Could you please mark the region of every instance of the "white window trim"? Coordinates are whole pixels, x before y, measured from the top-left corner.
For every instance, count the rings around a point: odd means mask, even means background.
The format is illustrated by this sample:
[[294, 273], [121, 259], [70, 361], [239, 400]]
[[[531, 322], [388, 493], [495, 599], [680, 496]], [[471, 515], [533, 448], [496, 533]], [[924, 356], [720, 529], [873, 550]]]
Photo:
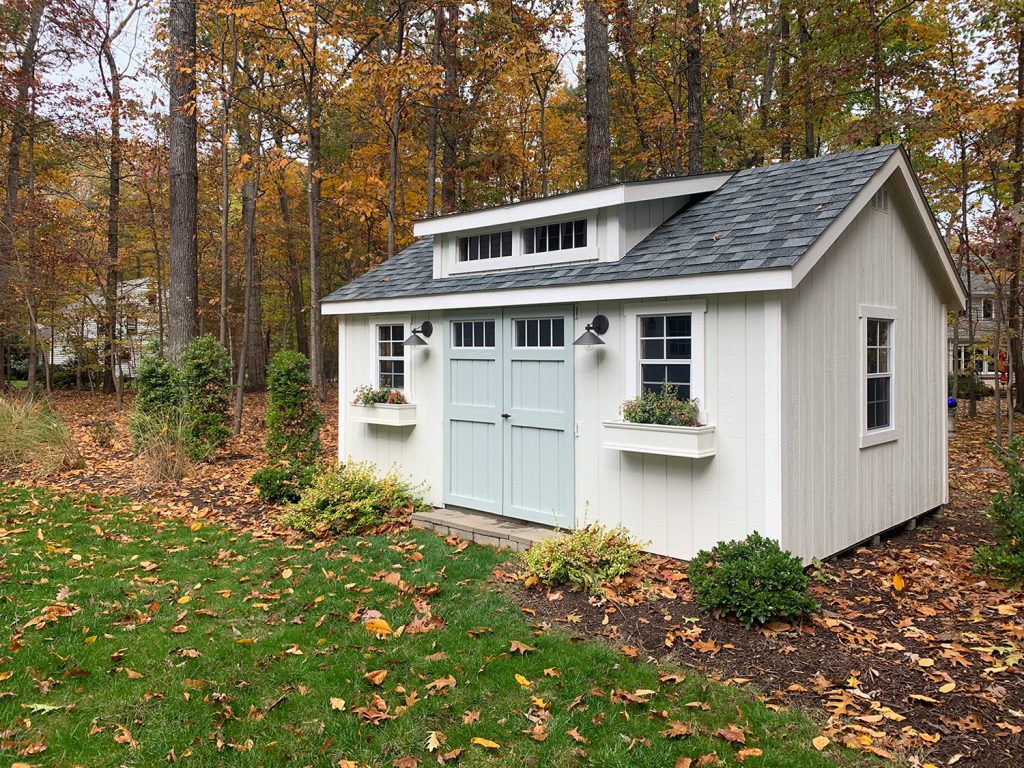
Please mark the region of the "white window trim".
[[[383, 316], [369, 317], [370, 335], [370, 355], [371, 365], [370, 382], [364, 382], [375, 388], [380, 386], [378, 344], [380, 326], [402, 324], [404, 333], [407, 339], [413, 327], [411, 316], [405, 315], [397, 316], [391, 315]], [[403, 393], [409, 402], [414, 402], [414, 396], [412, 366], [412, 348], [403, 346], [403, 352], [405, 384], [402, 388], [396, 388]]]
[[640, 395], [639, 319], [644, 316], [686, 314], [691, 314], [690, 397], [698, 401], [700, 419], [704, 423], [708, 418], [705, 399], [705, 328], [706, 300], [699, 300], [658, 302], [654, 301], [624, 305], [624, 319], [625, 391], [627, 400]]
[[[445, 245], [443, 258], [447, 265], [446, 274], [452, 275], [482, 272], [502, 271], [549, 266], [567, 263], [594, 261], [598, 260], [597, 234], [597, 218], [596, 212], [583, 216], [560, 216], [513, 223], [505, 226], [454, 233]], [[523, 229], [530, 228], [582, 218], [587, 220], [587, 246], [580, 248], [525, 254], [523, 246]], [[462, 262], [458, 258], [459, 238], [505, 231], [512, 228], [512, 256]]]
[[[901, 435], [897, 413], [898, 398], [897, 385], [899, 373], [898, 352], [899, 314], [895, 308], [866, 305], [859, 305], [859, 337], [858, 341], [859, 371], [858, 391], [859, 437], [859, 445], [861, 449], [897, 441]], [[867, 369], [867, 319], [890, 320], [889, 348], [890, 352], [890, 426], [882, 429], [867, 430], [867, 398], [866, 393]]]

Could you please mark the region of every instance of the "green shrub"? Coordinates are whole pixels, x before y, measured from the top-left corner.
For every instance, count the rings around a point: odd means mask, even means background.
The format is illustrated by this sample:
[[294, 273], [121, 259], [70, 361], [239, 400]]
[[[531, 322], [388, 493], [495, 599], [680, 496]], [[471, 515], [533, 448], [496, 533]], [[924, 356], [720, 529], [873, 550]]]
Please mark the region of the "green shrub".
[[116, 428], [112, 422], [108, 420], [98, 420], [91, 423], [94, 438], [98, 446], [104, 449], [108, 449], [112, 447], [117, 434]]
[[363, 384], [354, 391], [355, 397], [353, 404], [358, 404], [366, 406], [377, 404], [406, 404], [407, 400], [402, 392], [385, 386], [381, 386], [377, 388], [373, 388]]
[[816, 612], [818, 605], [807, 593], [808, 581], [799, 558], [782, 549], [777, 542], [754, 532], [742, 541], [719, 542], [710, 552], [700, 551], [689, 564], [688, 574], [697, 603], [701, 608], [733, 615], [748, 627], [755, 623], [763, 624], [774, 619], [786, 619]]
[[140, 361], [136, 377], [136, 394], [130, 427], [133, 443], [137, 452], [142, 448], [142, 438], [152, 430], [151, 420], [158, 419], [168, 421], [179, 417], [183, 400], [183, 385], [181, 373], [175, 365], [160, 354], [157, 349], [150, 349]]
[[[969, 394], [970, 382], [972, 375], [968, 373], [964, 373], [955, 376], [956, 382], [955, 396], [958, 400], [969, 401]], [[994, 388], [982, 381], [976, 374], [974, 377], [975, 387], [975, 399], [980, 400], [994, 395]], [[950, 376], [950, 386], [953, 382], [954, 376]], [[951, 385], [948, 389], [952, 389]]]
[[202, 460], [219, 448], [230, 435], [229, 419], [232, 391], [232, 364], [228, 351], [212, 336], [207, 334], [193, 339], [183, 350], [180, 361], [185, 419], [188, 431], [186, 445], [191, 459]]
[[310, 486], [302, 491], [299, 501], [291, 505], [283, 521], [296, 530], [320, 536], [334, 534], [344, 535], [368, 532], [427, 508], [419, 494], [419, 490], [393, 472], [379, 478], [374, 464], [366, 462], [338, 465], [317, 475]]
[[548, 586], [568, 585], [598, 594], [603, 587], [624, 576], [645, 557], [640, 544], [632, 540], [627, 531], [620, 527], [609, 529], [597, 524], [535, 543], [521, 556], [527, 575]]
[[1024, 580], [1024, 467], [1021, 463], [1024, 456], [1024, 437], [1014, 437], [1004, 451], [992, 445], [993, 454], [1005, 469], [1009, 482], [1009, 488], [993, 496], [987, 515], [995, 528], [996, 541], [994, 545], [979, 546], [975, 551], [974, 559], [978, 569], [1006, 582], [1019, 582]]
[[298, 500], [301, 490], [309, 485], [313, 478], [316, 464], [321, 455], [319, 430], [325, 420], [317, 406], [312, 384], [308, 359], [300, 353], [283, 349], [273, 359], [268, 370], [268, 399], [266, 451], [270, 460], [269, 466], [255, 473], [251, 479], [258, 486], [261, 498], [272, 503], [294, 502]]
[[31, 461], [43, 474], [50, 474], [64, 468], [80, 468], [83, 463], [67, 429], [60, 417], [46, 401], [15, 399], [0, 397], [0, 464], [18, 464]]
[[623, 404], [622, 411], [624, 420], [635, 423], [680, 426], [699, 426], [699, 406], [695, 399], [682, 400], [678, 398], [675, 387], [666, 384], [660, 393], [650, 389], [645, 389], [640, 396]]
[[165, 412], [151, 415], [137, 411], [133, 416], [133, 437], [136, 442], [136, 451], [141, 459], [147, 476], [156, 481], [176, 481], [186, 476], [193, 467], [193, 459], [189, 449], [190, 425], [184, 412], [180, 409], [169, 414]]

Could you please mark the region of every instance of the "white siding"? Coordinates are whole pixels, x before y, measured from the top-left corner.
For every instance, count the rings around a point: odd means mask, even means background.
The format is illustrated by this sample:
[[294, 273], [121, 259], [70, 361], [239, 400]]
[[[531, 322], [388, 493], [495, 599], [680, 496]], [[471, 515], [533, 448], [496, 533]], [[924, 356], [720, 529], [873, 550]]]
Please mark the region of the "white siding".
[[[350, 458], [373, 461], [383, 472], [395, 466], [409, 479], [426, 485], [425, 500], [434, 505], [441, 505], [443, 436], [442, 425], [443, 399], [443, 350], [441, 342], [442, 326], [440, 314], [399, 314], [341, 317], [339, 332], [340, 379], [339, 396], [339, 462]], [[414, 427], [393, 427], [360, 423], [351, 419], [353, 390], [363, 384], [376, 385], [375, 329], [378, 323], [404, 322], [406, 335], [425, 320], [430, 320], [435, 327], [427, 347], [406, 348], [407, 398], [416, 404], [417, 421]]]
[[[627, 453], [602, 447], [602, 421], [619, 417], [622, 403], [634, 394], [626, 390], [627, 366], [635, 366], [637, 361], [624, 359], [628, 335], [638, 330], [626, 324], [622, 303], [583, 304], [578, 308], [577, 335], [597, 312], [609, 317], [611, 325], [603, 346], [577, 352], [575, 369], [578, 436], [576, 443], [576, 493], [577, 527], [596, 521], [608, 525], [624, 525], [657, 553], [686, 558], [722, 539], [740, 538], [753, 530], [765, 530], [764, 421], [764, 302], [762, 293], [708, 297], [705, 318], [705, 392], [702, 408], [707, 422], [716, 426], [717, 454], [702, 460]], [[654, 310], [668, 302], [645, 302]]]
[[[913, 214], [903, 196], [892, 193], [888, 214], [866, 207], [794, 291], [782, 295], [783, 356], [782, 361], [783, 545], [806, 559], [833, 554], [946, 502], [945, 357], [946, 310], [924, 256], [907, 229]], [[862, 406], [866, 385], [860, 371], [864, 352], [859, 311], [861, 305], [895, 308], [897, 315], [894, 326], [894, 422], [900, 434], [896, 441], [860, 449]]]

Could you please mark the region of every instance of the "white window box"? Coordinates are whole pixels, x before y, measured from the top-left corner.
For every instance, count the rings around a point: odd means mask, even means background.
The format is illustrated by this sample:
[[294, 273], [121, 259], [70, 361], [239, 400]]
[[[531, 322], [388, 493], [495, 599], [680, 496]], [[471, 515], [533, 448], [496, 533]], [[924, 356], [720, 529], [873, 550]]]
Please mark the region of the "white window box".
[[705, 458], [716, 454], [715, 427], [706, 425], [694, 427], [642, 424], [634, 423], [622, 420], [608, 420], [603, 422], [603, 446], [614, 450], [689, 458]]
[[352, 419], [357, 422], [396, 427], [412, 426], [416, 424], [416, 404], [386, 404], [380, 403], [371, 405], [353, 404]]

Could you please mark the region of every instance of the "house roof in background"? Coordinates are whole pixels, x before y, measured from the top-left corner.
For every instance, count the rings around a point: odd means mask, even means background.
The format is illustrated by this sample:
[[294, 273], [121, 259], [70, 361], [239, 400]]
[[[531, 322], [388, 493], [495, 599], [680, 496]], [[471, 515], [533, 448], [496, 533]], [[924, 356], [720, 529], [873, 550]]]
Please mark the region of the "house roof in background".
[[520, 288], [563, 286], [793, 267], [801, 257], [850, 204], [864, 186], [900, 148], [890, 145], [734, 172], [717, 190], [678, 211], [618, 261], [575, 263], [502, 272], [479, 272], [434, 279], [432, 237], [422, 238], [388, 260], [324, 298], [325, 303], [506, 290]]

